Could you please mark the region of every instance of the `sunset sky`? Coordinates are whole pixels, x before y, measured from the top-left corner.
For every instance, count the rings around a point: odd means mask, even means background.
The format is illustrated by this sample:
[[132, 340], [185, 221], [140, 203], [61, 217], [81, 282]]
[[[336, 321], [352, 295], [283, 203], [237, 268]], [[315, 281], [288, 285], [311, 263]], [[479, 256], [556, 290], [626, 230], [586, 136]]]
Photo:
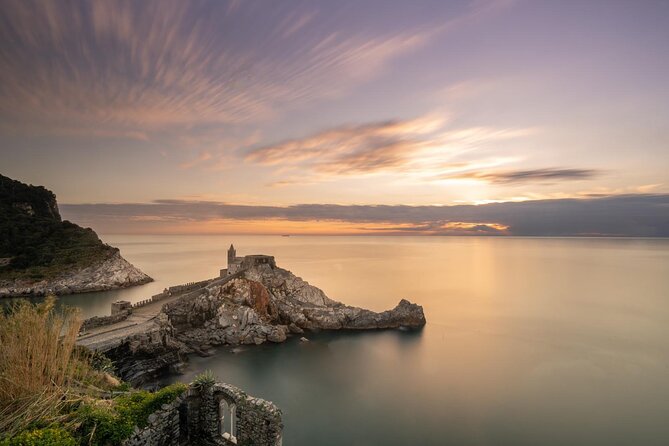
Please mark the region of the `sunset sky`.
[[63, 217], [105, 233], [292, 233], [586, 235], [669, 235], [669, 2], [663, 1], [244, 1], [3, 1], [0, 15], [0, 173], [27, 183], [43, 185], [57, 194]]

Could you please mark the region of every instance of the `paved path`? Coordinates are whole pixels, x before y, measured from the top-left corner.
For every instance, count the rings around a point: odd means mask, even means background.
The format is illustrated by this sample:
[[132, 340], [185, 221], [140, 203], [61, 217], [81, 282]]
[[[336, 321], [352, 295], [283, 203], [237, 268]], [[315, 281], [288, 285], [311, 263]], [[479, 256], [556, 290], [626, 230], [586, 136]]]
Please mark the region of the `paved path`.
[[77, 340], [77, 344], [96, 350], [105, 351], [118, 345], [126, 338], [132, 335], [148, 331], [154, 327], [154, 320], [161, 310], [163, 306], [193, 292], [198, 290], [198, 289], [174, 295], [132, 310], [131, 315], [126, 319], [117, 323], [98, 327], [89, 330], [79, 336]]
[[127, 337], [144, 332], [148, 332], [155, 327], [155, 319], [162, 309], [163, 305], [177, 300], [192, 293], [197, 292], [210, 285], [222, 285], [236, 277], [240, 277], [243, 271], [239, 273], [221, 278], [217, 278], [205, 283], [199, 288], [182, 292], [155, 302], [148, 303], [147, 305], [133, 309], [131, 315], [126, 319], [118, 323], [97, 327], [87, 331], [78, 337], [77, 344], [88, 347], [93, 350], [105, 351], [120, 345]]

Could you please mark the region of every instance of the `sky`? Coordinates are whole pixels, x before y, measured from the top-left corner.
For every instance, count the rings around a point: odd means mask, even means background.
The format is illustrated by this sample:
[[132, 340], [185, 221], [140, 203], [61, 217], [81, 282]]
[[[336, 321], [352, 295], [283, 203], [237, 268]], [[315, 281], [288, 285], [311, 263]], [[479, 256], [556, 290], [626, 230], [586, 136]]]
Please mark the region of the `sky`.
[[394, 1], [50, 1], [2, 0], [0, 19], [0, 173], [23, 182], [42, 185], [57, 193], [63, 217], [106, 233], [431, 234], [444, 235], [612, 235], [669, 236], [669, 25], [669, 1], [530, 1], [514, 0]]

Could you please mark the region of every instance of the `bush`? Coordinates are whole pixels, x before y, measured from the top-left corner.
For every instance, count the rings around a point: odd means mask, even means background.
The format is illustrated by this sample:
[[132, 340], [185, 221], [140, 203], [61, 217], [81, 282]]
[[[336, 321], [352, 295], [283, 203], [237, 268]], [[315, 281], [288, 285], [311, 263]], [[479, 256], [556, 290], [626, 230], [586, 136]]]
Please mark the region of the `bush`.
[[163, 405], [173, 401], [187, 389], [186, 385], [178, 383], [166, 387], [154, 393], [143, 391], [133, 392], [127, 395], [123, 395], [116, 398], [116, 405], [118, 412], [127, 417], [140, 428], [146, 426], [149, 415], [159, 409]]
[[153, 393], [145, 391], [138, 391], [118, 397], [107, 406], [94, 406], [87, 404], [81, 406], [76, 414], [76, 418], [80, 425], [77, 432], [84, 444], [99, 446], [119, 444], [133, 434], [134, 426], [142, 428], [148, 424], [148, 416], [159, 409], [164, 404], [170, 403], [188, 388], [183, 384], [173, 384]]
[[71, 434], [67, 430], [60, 428], [45, 428], [43, 429], [37, 429], [23, 432], [11, 438], [0, 441], [0, 446], [76, 446], [77, 442]]
[[216, 380], [215, 376], [211, 370], [206, 370], [206, 371], [196, 376], [193, 382], [196, 387], [200, 389], [211, 387], [215, 384]]
[[76, 419], [81, 423], [77, 433], [82, 437], [82, 444], [97, 446], [114, 445], [120, 444], [123, 440], [129, 437], [133, 433], [134, 426], [131, 420], [122, 416], [110, 407], [98, 407], [85, 404], [80, 407], [76, 414]]

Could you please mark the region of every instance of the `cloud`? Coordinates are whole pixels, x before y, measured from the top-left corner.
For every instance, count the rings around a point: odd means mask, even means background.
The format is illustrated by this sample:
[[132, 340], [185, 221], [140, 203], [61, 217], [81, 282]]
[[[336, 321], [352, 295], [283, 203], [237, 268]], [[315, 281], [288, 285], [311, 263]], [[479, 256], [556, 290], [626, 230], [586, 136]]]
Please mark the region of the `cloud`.
[[[197, 133], [198, 127], [209, 124], [236, 125], [262, 121], [283, 110], [323, 98], [334, 97], [378, 75], [391, 61], [426, 43], [440, 30], [441, 24], [392, 32], [377, 31], [371, 34], [363, 28], [342, 29], [332, 25], [306, 28], [315, 20], [316, 14], [307, 4], [299, 14], [281, 4], [264, 5], [261, 11], [248, 3], [162, 1], [54, 1], [7, 0], [0, 12], [0, 119], [3, 132], [26, 133], [82, 134], [119, 136], [140, 134], [149, 138], [164, 135]], [[301, 36], [287, 43], [275, 38], [277, 33], [286, 37]]]
[[558, 168], [543, 168], [538, 169], [507, 171], [487, 172], [483, 171], [459, 173], [445, 178], [471, 179], [484, 181], [492, 183], [506, 184], [513, 183], [538, 182], [546, 183], [551, 182], [592, 179], [600, 175], [601, 171], [592, 169]]
[[179, 167], [183, 169], [190, 169], [212, 159], [212, 154], [207, 151], [202, 152], [195, 158], [180, 164]]
[[[525, 137], [537, 130], [532, 128], [507, 128], [473, 127], [448, 129], [447, 113], [429, 113], [414, 119], [399, 119], [356, 125], [346, 125], [330, 128], [305, 137], [290, 139], [246, 151], [245, 161], [255, 163], [282, 167], [281, 173], [287, 175], [271, 185], [276, 186], [312, 183], [333, 178], [379, 174], [401, 174], [404, 179], [418, 179], [424, 181], [433, 181], [456, 176], [461, 172], [484, 167], [490, 168], [518, 160], [512, 157], [487, 156], [472, 160], [471, 152], [508, 140]], [[463, 155], [471, 155], [465, 160]]]
[[429, 148], [431, 141], [425, 137], [443, 125], [444, 119], [435, 115], [411, 120], [395, 120], [355, 126], [342, 126], [326, 130], [301, 139], [294, 139], [258, 148], [247, 153], [245, 160], [268, 165], [297, 164], [323, 174], [350, 174], [371, 173], [384, 170], [400, 168], [408, 164], [412, 159], [412, 155]]
[[176, 221], [194, 224], [190, 229], [197, 233], [197, 225], [218, 220], [247, 222], [246, 227], [261, 222], [280, 228], [287, 223], [304, 222], [304, 227], [321, 222], [356, 223], [357, 233], [428, 234], [442, 234], [465, 233], [528, 236], [571, 236], [594, 235], [669, 237], [669, 194], [631, 194], [595, 198], [541, 200], [470, 205], [435, 206], [302, 204], [288, 206], [269, 206], [239, 205], [209, 201], [163, 200], [140, 204], [64, 204], [60, 206], [62, 215], [78, 223], [91, 226], [104, 232], [132, 231], [137, 229], [132, 220], [164, 222], [164, 229]]
[[282, 24], [279, 26], [278, 31], [282, 38], [287, 38], [301, 30], [310, 23], [312, 22], [316, 15], [316, 11], [311, 11], [304, 13], [296, 11], [284, 20]]

